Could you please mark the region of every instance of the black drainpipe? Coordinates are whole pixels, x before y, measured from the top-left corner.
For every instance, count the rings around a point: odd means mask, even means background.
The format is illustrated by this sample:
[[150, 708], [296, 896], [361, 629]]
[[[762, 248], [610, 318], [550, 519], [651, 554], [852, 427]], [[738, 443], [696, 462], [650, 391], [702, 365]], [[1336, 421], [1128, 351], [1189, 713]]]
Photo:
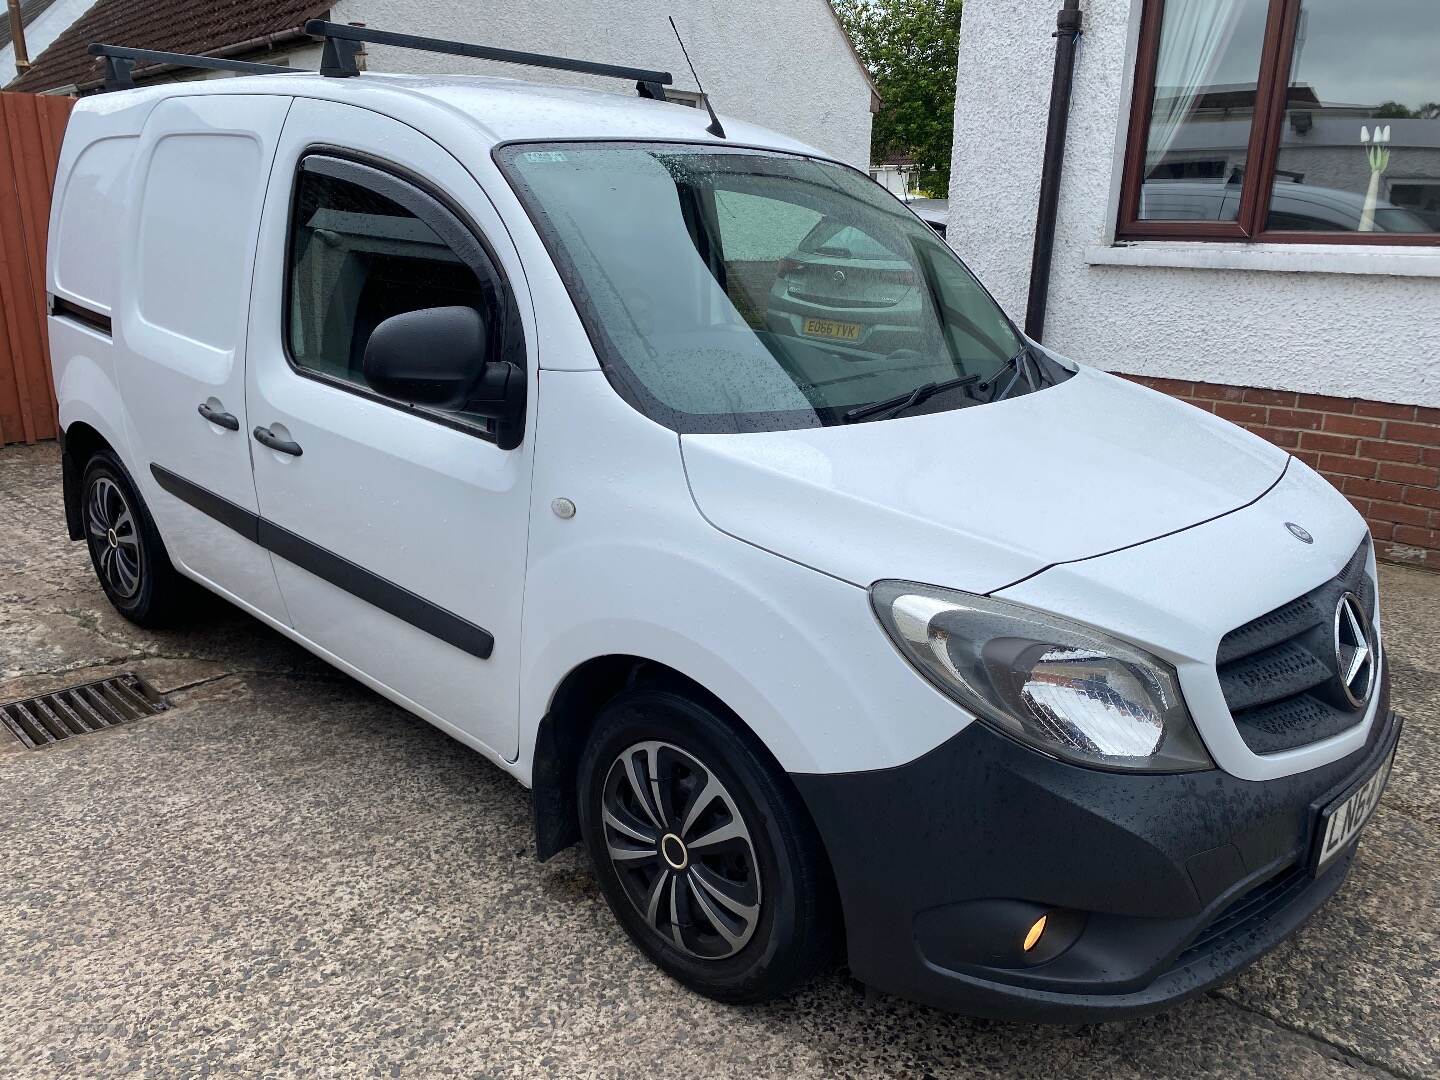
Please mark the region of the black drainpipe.
[[1079, 38], [1082, 33], [1082, 17], [1078, 0], [1065, 0], [1057, 18], [1057, 30], [1053, 36], [1057, 39], [1044, 158], [1042, 170], [1025, 323], [1025, 334], [1037, 341], [1042, 339], [1046, 315], [1060, 184], [1063, 167], [1075, 58]]

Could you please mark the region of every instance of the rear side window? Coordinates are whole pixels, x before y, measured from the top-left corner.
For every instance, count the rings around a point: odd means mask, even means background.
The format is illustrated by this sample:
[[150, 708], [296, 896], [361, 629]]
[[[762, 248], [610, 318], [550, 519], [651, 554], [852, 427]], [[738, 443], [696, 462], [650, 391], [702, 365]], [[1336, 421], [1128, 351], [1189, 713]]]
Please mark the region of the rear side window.
[[[363, 363], [366, 345], [378, 324], [395, 315], [431, 307], [466, 306], [480, 310], [488, 329], [490, 360], [507, 359], [523, 368], [523, 348], [514, 301], [486, 251], [451, 212], [427, 194], [397, 178], [363, 164], [318, 156], [305, 159], [297, 179], [290, 239], [286, 338], [292, 363], [299, 371], [382, 397], [367, 383]], [[461, 412], [446, 414], [488, 430], [490, 421]]]

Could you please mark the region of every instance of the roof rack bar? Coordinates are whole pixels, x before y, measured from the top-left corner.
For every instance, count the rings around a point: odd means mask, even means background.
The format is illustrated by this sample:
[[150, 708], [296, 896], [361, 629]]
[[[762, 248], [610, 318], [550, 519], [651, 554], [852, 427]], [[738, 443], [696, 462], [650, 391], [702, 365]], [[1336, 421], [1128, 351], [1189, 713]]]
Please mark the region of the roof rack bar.
[[325, 57], [334, 62], [328, 71], [326, 59], [322, 59], [321, 74], [336, 77], [349, 77], [359, 73], [355, 60], [355, 43], [382, 44], [428, 52], [441, 53], [636, 81], [645, 96], [655, 96], [645, 90], [672, 84], [673, 76], [669, 72], [627, 67], [478, 45], [342, 24], [321, 20], [310, 20], [305, 25], [306, 34], [325, 39]]
[[90, 55], [105, 58], [105, 90], [134, 89], [133, 70], [137, 61], [188, 68], [235, 71], [250, 74], [294, 74], [296, 69], [284, 66], [255, 63], [208, 56], [168, 52], [96, 43], [89, 46]]

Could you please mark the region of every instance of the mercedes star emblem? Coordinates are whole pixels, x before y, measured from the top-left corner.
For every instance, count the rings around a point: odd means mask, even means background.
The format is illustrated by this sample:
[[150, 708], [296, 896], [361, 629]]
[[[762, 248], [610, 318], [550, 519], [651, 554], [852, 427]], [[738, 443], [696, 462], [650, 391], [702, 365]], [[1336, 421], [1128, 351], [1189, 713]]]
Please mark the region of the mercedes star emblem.
[[1334, 617], [1334, 643], [1338, 680], [1345, 696], [1354, 708], [1359, 709], [1367, 704], [1375, 682], [1376, 659], [1369, 621], [1359, 597], [1347, 591], [1338, 601]]
[[1296, 523], [1290, 522], [1285, 522], [1285, 526], [1292, 535], [1302, 542], [1308, 544], [1312, 544], [1314, 540], [1313, 536], [1305, 529]]

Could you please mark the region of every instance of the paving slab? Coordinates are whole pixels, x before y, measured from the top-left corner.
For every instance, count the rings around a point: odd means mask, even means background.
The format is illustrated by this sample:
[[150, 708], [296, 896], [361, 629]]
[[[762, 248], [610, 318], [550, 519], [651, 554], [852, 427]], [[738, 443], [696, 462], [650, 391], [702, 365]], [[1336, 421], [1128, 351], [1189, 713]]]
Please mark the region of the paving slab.
[[1225, 987], [1159, 1016], [1124, 1023], [1058, 1028], [970, 1020], [865, 991], [835, 970], [786, 1001], [739, 1010], [685, 992], [636, 953], [610, 916], [583, 856], [574, 849], [543, 865], [534, 862], [528, 792], [479, 757], [256, 623], [218, 603], [177, 632], [148, 634], [115, 617], [93, 580], [83, 548], [64, 541], [54, 447], [0, 450], [0, 700], [135, 669], [172, 697], [171, 711], [37, 752], [0, 742], [0, 1002], [0, 1075], [620, 1077], [1405, 1077], [1440, 1077], [1440, 799], [1440, 579], [1408, 568], [1384, 568], [1382, 592], [1396, 703], [1408, 721], [1392, 782], [1344, 888], [1297, 936]]

